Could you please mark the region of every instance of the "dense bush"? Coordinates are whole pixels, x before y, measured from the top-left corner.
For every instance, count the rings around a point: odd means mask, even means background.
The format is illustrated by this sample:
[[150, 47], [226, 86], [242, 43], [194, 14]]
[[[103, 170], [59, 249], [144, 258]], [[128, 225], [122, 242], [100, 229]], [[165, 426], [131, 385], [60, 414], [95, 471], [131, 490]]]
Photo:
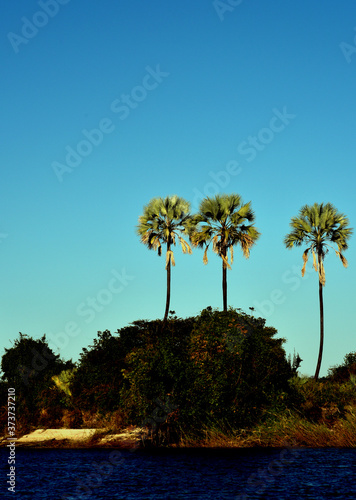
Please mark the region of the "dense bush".
[[121, 405], [133, 423], [139, 424], [147, 420], [166, 421], [186, 429], [199, 429], [205, 424], [227, 423], [232, 426], [250, 426], [260, 418], [264, 411], [278, 400], [282, 401], [290, 391], [288, 380], [293, 374], [292, 368], [287, 361], [282, 347], [283, 339], [274, 338], [277, 330], [265, 326], [265, 321], [232, 309], [226, 312], [214, 311], [208, 308], [195, 318], [169, 320], [163, 332], [161, 322], [147, 322], [145, 326], [145, 342], [131, 351], [126, 358], [127, 368], [125, 372], [125, 379], [121, 392]]
[[352, 352], [346, 355], [345, 355], [343, 364], [335, 366], [330, 368], [328, 372], [328, 378], [333, 381], [341, 382], [345, 382], [351, 380], [356, 380], [356, 352]]
[[226, 312], [203, 311], [192, 333], [190, 347], [190, 357], [192, 361], [192, 376], [191, 395], [199, 409], [199, 420], [210, 419], [214, 421], [226, 419], [232, 427], [250, 426], [259, 419], [265, 409], [276, 402], [277, 398], [283, 399], [289, 391], [288, 380], [291, 376], [291, 368], [286, 359], [282, 345], [285, 340], [273, 338], [277, 333], [276, 329], [265, 326], [265, 320], [256, 318], [234, 310]]
[[107, 330], [103, 332], [99, 331], [91, 346], [82, 349], [79, 362], [70, 385], [75, 406], [84, 410], [92, 410], [103, 414], [118, 409], [120, 402], [119, 394], [124, 378], [124, 371], [127, 367], [125, 358], [134, 349], [146, 344], [147, 340], [146, 330], [148, 322], [139, 319], [130, 325], [119, 330], [113, 335]]
[[[34, 339], [26, 335], [20, 333], [19, 338], [14, 341], [13, 347], [9, 348], [5, 348], [5, 353], [2, 358], [1, 364], [2, 374], [2, 381], [6, 386], [15, 388], [16, 396], [17, 420], [21, 419], [26, 420], [27, 425], [31, 424], [35, 425], [38, 423], [42, 409], [46, 403], [43, 399], [45, 392], [51, 387], [52, 393], [59, 393], [54, 396], [60, 398], [60, 392], [55, 386], [52, 380], [52, 376], [60, 374], [63, 370], [72, 369], [75, 365], [70, 361], [64, 361], [49, 348], [45, 335], [39, 339]], [[2, 398], [7, 397], [2, 389], [1, 394]], [[7, 401], [2, 399], [0, 405], [4, 405]]]
[[102, 412], [111, 411], [118, 407], [118, 393], [122, 377], [123, 362], [124, 356], [121, 351], [120, 340], [112, 335], [108, 330], [103, 332], [98, 332], [98, 336], [94, 341], [93, 345], [88, 348], [83, 348], [78, 365], [70, 385], [75, 406], [83, 410], [90, 410]]
[[268, 429], [276, 421], [290, 414], [312, 425], [323, 425], [332, 428], [339, 420], [347, 422], [356, 403], [355, 393], [356, 353], [346, 355], [343, 365], [331, 368], [328, 377], [318, 381], [296, 376], [301, 359], [297, 356], [286, 358], [283, 346], [284, 339], [278, 338], [276, 329], [265, 325], [265, 320], [248, 315], [239, 310], [221, 312], [207, 308], [197, 316], [184, 319], [171, 315], [167, 322], [138, 320], [112, 335], [109, 331], [99, 332], [92, 345], [83, 349], [77, 367], [70, 361], [64, 362], [48, 348], [45, 336], [36, 340], [21, 334], [11, 349], [6, 349], [1, 364], [3, 374], [0, 383], [0, 426], [6, 427], [6, 411], [7, 387], [15, 387], [19, 428], [27, 432], [31, 424], [46, 427], [111, 426], [115, 428], [133, 424], [152, 428], [157, 443], [168, 442], [188, 434], [199, 441], [205, 431], [224, 432], [228, 430], [255, 429], [262, 423]]
[[310, 421], [315, 423], [322, 422], [329, 424], [333, 424], [337, 419], [344, 418], [350, 409], [350, 405], [355, 405], [356, 401], [355, 385], [351, 381], [343, 382], [336, 382], [327, 378], [316, 381], [312, 378], [302, 378], [296, 377], [291, 379], [290, 383], [295, 389], [298, 396], [298, 406], [294, 406], [298, 411], [299, 415], [306, 418]]
[[171, 316], [164, 328], [162, 321], [142, 321], [135, 327], [140, 329], [135, 337], [141, 339], [126, 357], [126, 367], [124, 371], [124, 381], [121, 391], [121, 406], [128, 419], [140, 426], [153, 415], [157, 422], [166, 420], [169, 415], [173, 415], [176, 408], [185, 398], [187, 385], [189, 381], [188, 367], [189, 367], [188, 351], [189, 339], [196, 318], [179, 319]]

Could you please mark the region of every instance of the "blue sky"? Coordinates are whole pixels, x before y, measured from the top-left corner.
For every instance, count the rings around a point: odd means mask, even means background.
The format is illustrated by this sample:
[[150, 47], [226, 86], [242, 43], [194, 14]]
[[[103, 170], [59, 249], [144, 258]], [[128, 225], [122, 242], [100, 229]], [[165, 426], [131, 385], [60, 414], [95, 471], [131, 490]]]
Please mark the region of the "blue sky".
[[[314, 374], [319, 344], [318, 280], [311, 268], [301, 279], [302, 249], [287, 251], [282, 243], [291, 219], [305, 203], [330, 202], [349, 217], [351, 226], [355, 227], [356, 105], [356, 6], [354, 2], [260, 1], [129, 1], [20, 0], [5, 6], [0, 21], [2, 71], [0, 236], [1, 274], [1, 342], [8, 348], [20, 331], [37, 338], [45, 334], [63, 358], [77, 360], [82, 348], [91, 344], [99, 330], [116, 330], [139, 318], [152, 319], [163, 316], [165, 303], [165, 261], [140, 243], [134, 228], [145, 204], [153, 197], [177, 194], [190, 201], [194, 212], [202, 196], [236, 192], [252, 203], [261, 237], [247, 261], [237, 250], [232, 270], [228, 274], [228, 303], [247, 311], [250, 306], [286, 339], [286, 353], [299, 352], [303, 360], [301, 373]], [[325, 345], [321, 376], [330, 366], [341, 363], [345, 354], [355, 350], [355, 280], [356, 244], [351, 238], [346, 270], [333, 253], [326, 258], [325, 315]], [[202, 264], [202, 252], [196, 249], [191, 257], [177, 250], [172, 279], [171, 308], [181, 317], [198, 314], [205, 306], [222, 307], [221, 262], [211, 254], [207, 267]]]

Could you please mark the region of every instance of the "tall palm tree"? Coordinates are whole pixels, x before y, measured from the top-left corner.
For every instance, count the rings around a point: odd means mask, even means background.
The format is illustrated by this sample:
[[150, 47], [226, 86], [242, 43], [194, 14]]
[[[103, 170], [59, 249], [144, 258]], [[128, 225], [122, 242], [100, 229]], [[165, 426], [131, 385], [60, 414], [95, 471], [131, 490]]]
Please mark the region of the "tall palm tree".
[[[323, 295], [323, 288], [325, 281], [324, 259], [330, 248], [332, 248], [340, 259], [344, 267], [347, 267], [348, 263], [342, 252], [348, 248], [347, 242], [353, 231], [352, 229], [347, 227], [349, 223], [348, 218], [343, 214], [338, 212], [336, 208], [330, 203], [316, 203], [312, 206], [306, 205], [301, 208], [298, 216], [292, 218], [290, 224], [292, 231], [285, 236], [284, 243], [288, 249], [301, 246], [304, 243], [307, 247], [303, 254], [303, 258], [304, 264], [302, 268], [302, 277], [304, 275], [310, 251], [313, 257], [313, 266], [319, 277], [320, 332], [320, 342], [318, 359], [314, 379], [318, 379], [322, 360], [324, 337], [324, 318]], [[337, 244], [337, 250], [326, 242]]]
[[[222, 260], [222, 279], [223, 301], [223, 310], [227, 312], [227, 269], [231, 269], [231, 265], [233, 262], [233, 246], [240, 245], [245, 258], [249, 257], [251, 247], [255, 244], [260, 234], [253, 224], [255, 217], [251, 207], [251, 202], [244, 204], [239, 194], [221, 194], [212, 198], [208, 197], [201, 201], [199, 209], [199, 213], [194, 216], [190, 228], [190, 237], [192, 244], [196, 247], [205, 248], [203, 259], [204, 264], [208, 263], [207, 253], [210, 243], [212, 243], [212, 249]], [[228, 252], [230, 252], [230, 262], [229, 264]]]
[[139, 223], [137, 227], [137, 233], [140, 237], [141, 241], [150, 249], [157, 250], [159, 257], [162, 253], [162, 245], [166, 245], [166, 258], [167, 284], [166, 304], [163, 322], [163, 327], [166, 323], [169, 311], [171, 288], [171, 265], [175, 267], [175, 262], [172, 247], [176, 244], [176, 240], [180, 242], [183, 253], [191, 254], [192, 250], [188, 243], [183, 239], [182, 234], [187, 233], [187, 228], [191, 217], [189, 213], [190, 207], [190, 203], [183, 199], [175, 195], [164, 198], [153, 198], [144, 208], [143, 215], [139, 217]]

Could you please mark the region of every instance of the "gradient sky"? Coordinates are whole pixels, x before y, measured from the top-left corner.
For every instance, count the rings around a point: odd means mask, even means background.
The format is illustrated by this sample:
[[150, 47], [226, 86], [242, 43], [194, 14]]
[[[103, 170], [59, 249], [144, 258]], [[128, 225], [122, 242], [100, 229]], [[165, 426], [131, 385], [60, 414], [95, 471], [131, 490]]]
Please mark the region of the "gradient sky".
[[[1, 312], [1, 354], [21, 332], [37, 338], [46, 333], [52, 347], [65, 359], [77, 360], [82, 348], [90, 345], [100, 329], [115, 331], [137, 319], [163, 317], [165, 302], [165, 261], [140, 243], [134, 228], [145, 204], [153, 197], [177, 194], [190, 201], [194, 212], [202, 196], [238, 192], [246, 202], [251, 200], [261, 237], [247, 261], [237, 249], [232, 271], [228, 271], [228, 304], [248, 311], [250, 306], [286, 339], [286, 353], [298, 352], [303, 360], [300, 373], [314, 375], [319, 345], [318, 279], [311, 268], [303, 279], [300, 275], [303, 248], [287, 251], [282, 243], [291, 219], [304, 204], [330, 202], [349, 217], [352, 228], [356, 223], [355, 192], [356, 170], [356, 5], [354, 1], [322, 2], [276, 0], [272, 2], [183, 0], [173, 1], [20, 0], [5, 3], [0, 21], [2, 73], [1, 84], [1, 194], [0, 198]], [[342, 363], [344, 355], [355, 350], [355, 321], [356, 241], [354, 236], [346, 253], [348, 270], [332, 252], [326, 258], [325, 315], [325, 345], [321, 376], [331, 366]], [[181, 317], [198, 314], [206, 306], [222, 308], [221, 261], [213, 253], [204, 267], [200, 249], [189, 256], [177, 249], [172, 279], [171, 308]]]

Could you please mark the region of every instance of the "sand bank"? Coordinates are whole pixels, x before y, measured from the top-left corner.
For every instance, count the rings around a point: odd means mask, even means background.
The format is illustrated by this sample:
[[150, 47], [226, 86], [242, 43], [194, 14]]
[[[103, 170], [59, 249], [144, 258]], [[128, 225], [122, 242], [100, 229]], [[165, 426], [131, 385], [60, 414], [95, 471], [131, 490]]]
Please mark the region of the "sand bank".
[[[141, 428], [134, 428], [130, 429], [126, 429], [118, 433], [113, 433], [106, 429], [38, 429], [28, 434], [22, 436], [16, 440], [16, 446], [25, 447], [108, 447], [131, 448], [140, 444], [143, 431]], [[0, 446], [5, 446], [9, 442], [5, 436], [0, 441]]]

